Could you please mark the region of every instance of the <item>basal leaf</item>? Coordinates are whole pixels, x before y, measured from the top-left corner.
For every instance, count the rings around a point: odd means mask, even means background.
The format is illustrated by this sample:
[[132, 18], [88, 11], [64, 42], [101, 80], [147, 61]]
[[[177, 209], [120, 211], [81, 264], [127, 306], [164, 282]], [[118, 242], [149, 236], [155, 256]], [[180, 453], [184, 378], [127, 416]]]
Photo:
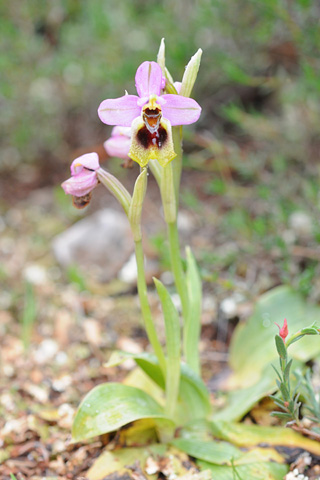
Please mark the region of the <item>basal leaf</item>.
[[117, 383], [105, 383], [94, 388], [88, 393], [80, 405], [75, 417], [72, 429], [72, 433], [73, 441], [78, 442], [96, 436], [116, 430], [125, 425], [133, 421], [144, 418], [155, 418], [168, 420], [159, 404], [150, 396], [142, 390], [129, 386]]
[[201, 468], [208, 468], [212, 471], [214, 480], [282, 480], [288, 470], [288, 466], [284, 464], [284, 459], [275, 449], [269, 448], [255, 448], [247, 452], [242, 452], [240, 456], [227, 465], [219, 466], [212, 463], [202, 462], [203, 461], [198, 462]]
[[267, 427], [256, 425], [249, 425], [242, 423], [234, 423], [223, 421], [213, 421], [211, 424], [211, 431], [216, 437], [226, 441], [228, 441], [240, 447], [245, 447], [257, 445], [261, 443], [274, 446], [277, 445], [302, 448], [316, 455], [320, 455], [320, 443], [309, 439], [287, 428], [277, 427]]
[[119, 476], [119, 478], [128, 474], [128, 470], [127, 466], [132, 465], [137, 461], [140, 461], [143, 465], [148, 456], [153, 455], [164, 455], [166, 450], [166, 445], [157, 444], [155, 445], [151, 445], [147, 447], [132, 448], [125, 448], [119, 449], [114, 452], [110, 451], [104, 451], [97, 459], [89, 470], [86, 475], [89, 480], [100, 480], [116, 472]]
[[193, 439], [178, 438], [171, 441], [172, 444], [187, 453], [191, 456], [196, 458], [202, 460], [217, 464], [222, 464], [229, 462], [233, 459], [239, 458], [242, 454], [241, 450], [227, 442], [220, 442], [212, 440], [210, 441], [204, 441]]
[[214, 480], [282, 480], [288, 471], [288, 467], [285, 465], [279, 464], [272, 462], [261, 462], [249, 463], [244, 465], [224, 466], [216, 465], [203, 461], [199, 461], [198, 464], [201, 469], [210, 469]]
[[213, 412], [213, 419], [233, 421], [241, 419], [256, 403], [264, 397], [269, 395], [276, 390], [275, 374], [271, 368], [267, 368], [258, 382], [252, 386], [228, 392], [226, 396], [226, 406]]
[[[184, 424], [194, 418], [203, 418], [207, 417], [211, 410], [211, 406], [208, 391], [205, 385], [199, 376], [192, 371], [186, 364], [181, 364], [181, 369], [180, 388], [179, 392], [176, 422]], [[114, 352], [109, 361], [105, 366], [113, 366], [119, 364], [129, 358], [134, 359], [138, 366], [155, 382], [163, 389], [165, 388], [164, 379], [157, 360], [155, 356], [147, 353], [133, 354], [122, 352]]]

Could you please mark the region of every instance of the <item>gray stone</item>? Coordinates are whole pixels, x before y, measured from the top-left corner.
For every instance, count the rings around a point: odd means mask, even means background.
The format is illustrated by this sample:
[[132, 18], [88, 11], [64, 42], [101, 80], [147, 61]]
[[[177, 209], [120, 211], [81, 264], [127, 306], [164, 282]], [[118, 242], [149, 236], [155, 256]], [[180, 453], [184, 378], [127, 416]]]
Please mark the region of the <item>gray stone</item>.
[[64, 232], [55, 237], [52, 244], [54, 255], [61, 266], [66, 267], [73, 265], [77, 265], [83, 270], [95, 272], [103, 276], [103, 280], [107, 281], [114, 278], [133, 252], [134, 248], [133, 239], [127, 217], [121, 212], [111, 209], [103, 209], [79, 221]]

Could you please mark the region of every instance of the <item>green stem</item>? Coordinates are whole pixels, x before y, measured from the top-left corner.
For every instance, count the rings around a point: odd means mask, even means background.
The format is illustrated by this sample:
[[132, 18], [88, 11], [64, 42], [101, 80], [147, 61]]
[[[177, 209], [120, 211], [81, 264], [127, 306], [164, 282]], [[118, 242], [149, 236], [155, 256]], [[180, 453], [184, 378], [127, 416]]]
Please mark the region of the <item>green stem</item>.
[[188, 295], [184, 272], [183, 270], [180, 252], [179, 236], [178, 234], [177, 221], [171, 223], [167, 223], [168, 227], [168, 233], [169, 245], [171, 261], [172, 270], [177, 291], [180, 297], [181, 301], [182, 309], [182, 313], [183, 317], [186, 321], [188, 313]]
[[162, 347], [159, 341], [155, 327], [153, 322], [147, 294], [147, 287], [145, 278], [144, 257], [143, 251], [142, 244], [141, 240], [135, 242], [135, 251], [137, 267], [137, 281], [138, 291], [140, 302], [142, 314], [144, 321], [147, 334], [150, 342], [157, 357], [164, 376], [166, 371], [166, 362]]
[[173, 177], [174, 189], [175, 193], [176, 205], [177, 211], [179, 204], [179, 196], [180, 184], [182, 168], [182, 126], [177, 126], [172, 128], [172, 133], [174, 146], [174, 150], [177, 155], [172, 162]]

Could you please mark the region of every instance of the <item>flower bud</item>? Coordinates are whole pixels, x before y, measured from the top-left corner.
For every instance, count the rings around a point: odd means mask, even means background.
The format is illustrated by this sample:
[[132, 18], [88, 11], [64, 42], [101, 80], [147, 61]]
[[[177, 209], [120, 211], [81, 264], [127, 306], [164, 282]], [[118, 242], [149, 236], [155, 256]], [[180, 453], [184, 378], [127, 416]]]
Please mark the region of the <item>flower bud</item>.
[[274, 323], [278, 326], [279, 330], [279, 335], [282, 339], [284, 343], [288, 333], [287, 320], [285, 319], [284, 318], [284, 323], [282, 327], [281, 327], [276, 323]]
[[157, 57], [157, 62], [161, 68], [164, 76], [165, 72], [165, 42], [163, 37], [161, 40], [161, 41]]
[[200, 65], [201, 58], [202, 54], [202, 49], [198, 49], [195, 55], [192, 56], [186, 68], [182, 79], [182, 83], [180, 93], [181, 96], [190, 97], [194, 84], [196, 80]]
[[128, 213], [128, 217], [134, 237], [134, 241], [136, 242], [141, 240], [141, 216], [143, 203], [145, 196], [147, 185], [147, 169], [145, 166], [142, 170], [135, 183], [134, 190]]

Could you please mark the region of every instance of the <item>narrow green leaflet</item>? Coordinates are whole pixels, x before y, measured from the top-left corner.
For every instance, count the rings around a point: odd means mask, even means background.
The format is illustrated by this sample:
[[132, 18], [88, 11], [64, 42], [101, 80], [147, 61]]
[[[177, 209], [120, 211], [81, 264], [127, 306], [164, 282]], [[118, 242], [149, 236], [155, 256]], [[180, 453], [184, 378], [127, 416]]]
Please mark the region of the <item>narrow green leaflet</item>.
[[189, 306], [185, 327], [184, 342], [184, 351], [187, 363], [198, 375], [200, 374], [199, 351], [198, 344], [200, 335], [201, 321], [202, 293], [202, 288], [200, 276], [197, 267], [196, 262], [190, 248], [186, 247], [186, 253], [187, 267], [186, 278]]
[[[253, 314], [246, 323], [240, 323], [235, 329], [230, 348], [230, 365], [235, 373], [228, 384], [235, 388], [249, 386], [258, 382], [266, 366], [276, 360], [277, 354], [274, 338], [278, 331], [275, 322], [282, 324], [285, 317], [288, 322], [289, 333], [293, 333], [305, 327], [309, 327], [311, 322], [320, 323], [320, 308], [305, 301], [301, 295], [286, 286], [280, 286], [261, 296], [256, 305]], [[320, 341], [319, 336], [310, 337], [308, 336], [293, 345], [290, 349], [290, 356], [297, 360], [305, 362], [320, 354]]]
[[72, 433], [73, 441], [77, 442], [106, 433], [117, 430], [123, 426], [133, 421], [144, 418], [152, 418], [170, 420], [164, 415], [163, 410], [157, 402], [150, 396], [142, 390], [126, 385], [115, 383], [105, 383], [94, 388], [88, 393], [80, 405], [75, 417], [72, 429]]
[[210, 441], [204, 441], [193, 439], [178, 438], [171, 441], [172, 444], [188, 454], [189, 455], [198, 459], [206, 461], [217, 464], [223, 464], [240, 457], [242, 454], [241, 450], [227, 442], [220, 442], [212, 440]]

